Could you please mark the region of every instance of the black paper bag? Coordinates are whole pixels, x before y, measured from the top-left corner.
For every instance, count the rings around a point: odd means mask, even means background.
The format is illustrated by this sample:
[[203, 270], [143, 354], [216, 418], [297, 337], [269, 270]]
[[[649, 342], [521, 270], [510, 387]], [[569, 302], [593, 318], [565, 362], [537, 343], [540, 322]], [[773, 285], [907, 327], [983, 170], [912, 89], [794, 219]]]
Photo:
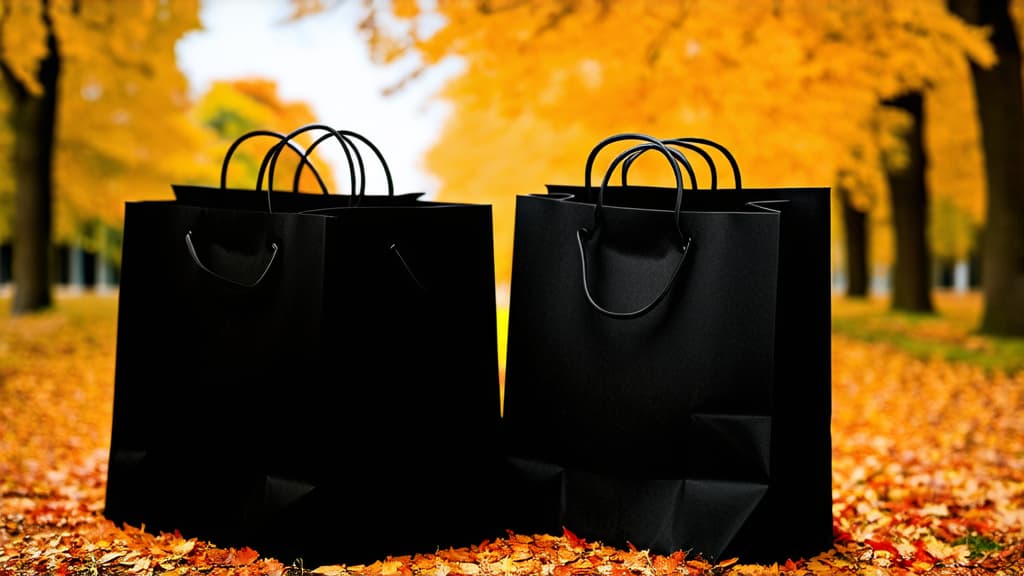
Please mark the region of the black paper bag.
[[[491, 447], [500, 417], [491, 210], [489, 206], [426, 201], [401, 195], [347, 197], [176, 186], [177, 200], [126, 203], [118, 325], [113, 428], [105, 513], [111, 520], [207, 539], [224, 546], [248, 546], [288, 563], [300, 558], [308, 565], [371, 562], [385, 557], [476, 543], [499, 534], [488, 500], [493, 494]], [[357, 134], [331, 130], [353, 146]]]
[[[783, 561], [819, 552], [831, 546], [831, 519], [829, 199], [828, 188], [741, 189], [737, 167], [734, 189], [683, 189], [683, 167], [693, 187], [692, 151], [713, 144], [735, 162], [727, 150], [708, 140], [684, 139], [662, 142], [642, 134], [619, 134], [602, 141], [588, 157], [585, 186], [548, 185], [548, 193], [517, 197], [511, 282], [503, 429], [508, 468], [506, 524], [516, 531], [559, 533], [564, 526], [584, 538], [667, 553], [682, 548], [708, 557], [739, 556], [745, 561]], [[626, 185], [625, 167], [643, 151], [661, 152], [671, 161], [677, 188]], [[590, 186], [590, 170], [600, 149], [623, 139], [642, 141], [613, 160], [600, 187]], [[622, 163], [622, 186], [609, 185], [611, 174]]]

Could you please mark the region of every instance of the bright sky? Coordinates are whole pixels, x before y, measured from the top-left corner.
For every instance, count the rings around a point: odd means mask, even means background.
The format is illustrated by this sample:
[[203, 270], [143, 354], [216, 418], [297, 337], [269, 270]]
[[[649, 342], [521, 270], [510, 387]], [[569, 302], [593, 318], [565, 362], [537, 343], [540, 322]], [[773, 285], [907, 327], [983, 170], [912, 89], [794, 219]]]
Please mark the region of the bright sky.
[[[405, 90], [386, 98], [381, 92], [413, 67], [410, 62], [384, 68], [371, 63], [364, 39], [357, 32], [358, 0], [347, 0], [334, 10], [294, 23], [283, 22], [288, 13], [287, 0], [202, 0], [201, 18], [204, 29], [187, 35], [177, 46], [178, 64], [188, 78], [193, 97], [203, 93], [214, 80], [258, 76], [277, 80], [280, 95], [287, 100], [302, 100], [311, 105], [320, 123], [362, 134], [381, 150], [393, 175], [396, 193], [423, 191], [434, 195], [438, 183], [422, 168], [422, 155], [437, 138], [448, 107], [431, 97], [449, 75], [459, 70], [456, 62], [415, 79]], [[325, 143], [317, 148], [317, 156], [336, 165], [337, 183], [346, 182], [340, 149], [333, 150]], [[367, 166], [367, 193], [385, 194], [383, 174]], [[363, 158], [373, 158], [367, 149]]]

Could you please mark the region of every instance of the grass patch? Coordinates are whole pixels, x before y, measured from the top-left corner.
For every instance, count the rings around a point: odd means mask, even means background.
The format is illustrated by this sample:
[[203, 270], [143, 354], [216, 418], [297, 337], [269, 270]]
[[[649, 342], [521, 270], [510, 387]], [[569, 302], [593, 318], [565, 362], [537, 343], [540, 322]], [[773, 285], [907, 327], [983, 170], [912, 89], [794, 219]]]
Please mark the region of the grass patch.
[[957, 294], [937, 292], [932, 295], [936, 311], [933, 315], [892, 311], [888, 298], [849, 299], [839, 296], [834, 297], [832, 303], [832, 329], [834, 333], [864, 341], [886, 343], [919, 358], [973, 363], [989, 370], [1010, 373], [1024, 371], [1024, 338], [1008, 338], [985, 335], [978, 332], [984, 301], [979, 293]]
[[953, 545], [967, 545], [970, 551], [969, 556], [971, 560], [982, 558], [992, 552], [996, 552], [1002, 549], [1001, 545], [993, 540], [984, 536], [977, 534], [972, 534], [955, 540]]

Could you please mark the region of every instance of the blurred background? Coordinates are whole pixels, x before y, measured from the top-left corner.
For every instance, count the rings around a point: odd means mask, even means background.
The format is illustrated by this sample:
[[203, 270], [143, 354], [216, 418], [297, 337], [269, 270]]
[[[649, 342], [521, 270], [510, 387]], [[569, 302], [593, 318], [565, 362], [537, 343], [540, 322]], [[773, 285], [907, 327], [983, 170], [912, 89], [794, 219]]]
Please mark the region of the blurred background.
[[[872, 302], [912, 313], [933, 314], [937, 300], [959, 295], [974, 301], [976, 330], [993, 335], [1024, 337], [1024, 104], [1019, 41], [1024, 9], [1022, 0], [435, 0], [1, 0], [0, 5], [0, 116], [0, 288], [15, 315], [45, 310], [64, 294], [117, 292], [124, 202], [171, 198], [171, 183], [218, 185], [225, 151], [235, 138], [253, 129], [290, 130], [315, 121], [361, 133], [381, 147], [400, 192], [423, 191], [432, 199], [493, 205], [498, 304], [507, 305], [515, 195], [543, 192], [546, 184], [582, 184], [587, 154], [596, 143], [615, 132], [641, 132], [665, 138], [689, 136], [711, 138], [727, 146], [739, 161], [745, 187], [829, 187], [832, 192], [832, 288], [836, 299]], [[252, 188], [267, 142], [242, 147], [228, 170], [228, 186]], [[348, 168], [324, 146], [322, 162], [333, 190], [348, 193]], [[634, 168], [637, 183], [666, 183], [670, 172], [655, 160]], [[368, 193], [384, 193], [382, 179], [370, 172]], [[285, 165], [275, 186], [290, 187], [291, 169]]]

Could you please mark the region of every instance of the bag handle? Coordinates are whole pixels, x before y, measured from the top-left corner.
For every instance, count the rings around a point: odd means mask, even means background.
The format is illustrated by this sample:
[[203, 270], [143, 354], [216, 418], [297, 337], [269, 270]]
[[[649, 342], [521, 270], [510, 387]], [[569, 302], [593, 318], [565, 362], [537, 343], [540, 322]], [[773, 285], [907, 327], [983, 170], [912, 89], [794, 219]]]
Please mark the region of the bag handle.
[[[701, 147], [691, 143], [681, 142], [677, 142], [673, 140], [663, 140], [663, 143], [681, 147], [695, 151], [703, 157], [710, 170], [711, 189], [717, 189], [717, 171], [711, 156]], [[621, 172], [621, 185], [624, 187], [628, 186], [627, 177], [629, 169], [635, 160], [641, 156], [644, 152], [643, 150], [638, 150], [624, 160]], [[682, 153], [674, 148], [669, 148], [677, 158]]]
[[[628, 186], [627, 177], [629, 168], [635, 160], [642, 156], [646, 149], [641, 150], [644, 146], [634, 147], [634, 152], [624, 160], [621, 171], [621, 184], [624, 188]], [[712, 189], [717, 185], [717, 177], [714, 166], [708, 153], [697, 146], [693, 145], [686, 146], [680, 145], [682, 147], [686, 147], [696, 151], [703, 156], [711, 168]], [[687, 162], [682, 152], [671, 147], [667, 149], [676, 159], [680, 163], [687, 167]], [[692, 169], [687, 172], [694, 184], [693, 187], [696, 188], [695, 179], [695, 174]], [[667, 145], [670, 141], [664, 141]]]
[[604, 147], [615, 142], [627, 140], [640, 140], [648, 143], [638, 145], [620, 154], [613, 162], [606, 171], [604, 180], [597, 196], [594, 212], [594, 233], [600, 226], [604, 194], [612, 172], [623, 160], [634, 153], [641, 154], [651, 149], [656, 149], [669, 158], [677, 184], [677, 194], [674, 209], [676, 216], [676, 225], [679, 238], [687, 243], [686, 236], [679, 227], [679, 215], [682, 203], [682, 176], [678, 165], [682, 165], [686, 170], [690, 179], [692, 189], [696, 189], [694, 172], [686, 157], [670, 148], [660, 140], [648, 135], [639, 133], [622, 133], [605, 138], [594, 147], [588, 156], [585, 169], [585, 187], [588, 191], [591, 187], [591, 176], [593, 165], [598, 154]]
[[[662, 141], [666, 144], [682, 147], [696, 152], [703, 157], [710, 171], [710, 190], [717, 190], [717, 172], [716, 165], [709, 153], [700, 144], [709, 145], [719, 150], [726, 158], [731, 166], [736, 189], [742, 189], [740, 172], [738, 164], [733, 156], [725, 147], [718, 143], [704, 138], [676, 138]], [[622, 169], [622, 186], [627, 186], [627, 175], [629, 167], [643, 152], [637, 152], [624, 162]]]
[[[257, 129], [244, 134], [235, 140], [229, 147], [225, 154], [220, 175], [220, 189], [226, 189], [226, 183], [228, 167], [231, 159], [237, 148], [245, 141], [251, 138], [259, 136], [269, 136], [277, 138], [281, 142], [285, 142], [286, 135], [270, 130]], [[286, 144], [301, 157], [300, 169], [303, 164], [309, 164], [319, 184], [323, 194], [328, 194], [327, 187], [318, 171], [309, 161], [302, 149], [293, 142], [289, 141]], [[257, 191], [261, 189], [261, 182], [257, 181]], [[258, 177], [262, 180], [262, 171]], [[296, 184], [299, 181], [296, 175]]]
[[[343, 137], [341, 141], [342, 149], [345, 154], [349, 169], [350, 181], [350, 188], [353, 196], [356, 195], [356, 184], [357, 176], [356, 165], [358, 165], [359, 183], [359, 195], [365, 194], [365, 166], [361, 155], [357, 146], [353, 145], [348, 139]], [[327, 132], [314, 141], [304, 153], [307, 158], [321, 142], [336, 136], [333, 132]], [[300, 177], [305, 163], [299, 165], [296, 170], [293, 183], [293, 191], [297, 192]], [[353, 154], [357, 162], [353, 163]]]
[[[674, 144], [679, 143], [696, 144], [713, 147], [721, 153], [728, 161], [732, 170], [735, 188], [742, 189], [742, 185], [740, 169], [738, 163], [732, 153], [723, 145], [715, 141], [706, 138], [694, 137], [685, 137], [667, 140], [666, 142]], [[714, 173], [714, 164], [710, 160], [710, 155], [702, 154], [712, 168], [712, 173]]]
[[260, 275], [252, 283], [243, 282], [224, 276], [214, 271], [205, 265], [200, 259], [192, 241], [192, 230], [187, 230], [185, 237], [185, 242], [189, 253], [194, 262], [200, 269], [214, 277], [231, 284], [245, 288], [253, 288], [261, 282], [269, 271], [278, 252], [278, 246], [276, 242], [272, 242], [270, 246], [272, 251], [269, 260]]
[[[337, 130], [327, 125], [314, 123], [299, 128], [286, 135], [284, 140], [273, 148], [265, 158], [260, 170], [261, 176], [268, 167], [268, 211], [272, 212], [270, 194], [272, 190], [273, 176], [277, 159], [284, 144], [298, 135], [311, 130], [326, 130], [329, 134], [320, 140], [333, 136], [343, 147], [352, 145], [348, 138], [355, 138], [370, 148], [378, 158], [385, 173], [388, 189], [388, 196], [394, 196], [394, 186], [391, 171], [381, 151], [368, 139], [362, 135], [348, 130]], [[359, 165], [362, 168], [361, 155]]]
[[[584, 293], [590, 305], [600, 313], [612, 318], [623, 319], [635, 318], [644, 315], [655, 307], [670, 291], [676, 282], [692, 243], [692, 236], [685, 236], [680, 226], [680, 216], [683, 192], [683, 180], [679, 165], [690, 166], [683, 155], [669, 148], [662, 142], [646, 135], [631, 133], [609, 137], [596, 146], [588, 158], [586, 183], [589, 189], [589, 177], [594, 158], [600, 149], [611, 142], [629, 139], [641, 139], [649, 143], [635, 146], [618, 154], [605, 173], [595, 206], [593, 231], [581, 226], [577, 231], [577, 238], [581, 262]], [[664, 155], [671, 165], [676, 182], [677, 197], [673, 213], [676, 231], [679, 239], [680, 258], [667, 283], [652, 301], [636, 310], [621, 312], [612, 311], [600, 305], [593, 296], [588, 280], [585, 239], [593, 238], [597, 233], [601, 223], [600, 216], [603, 205], [603, 196], [614, 170], [625, 160], [650, 150], [656, 150]], [[695, 187], [694, 179], [690, 182]]]

